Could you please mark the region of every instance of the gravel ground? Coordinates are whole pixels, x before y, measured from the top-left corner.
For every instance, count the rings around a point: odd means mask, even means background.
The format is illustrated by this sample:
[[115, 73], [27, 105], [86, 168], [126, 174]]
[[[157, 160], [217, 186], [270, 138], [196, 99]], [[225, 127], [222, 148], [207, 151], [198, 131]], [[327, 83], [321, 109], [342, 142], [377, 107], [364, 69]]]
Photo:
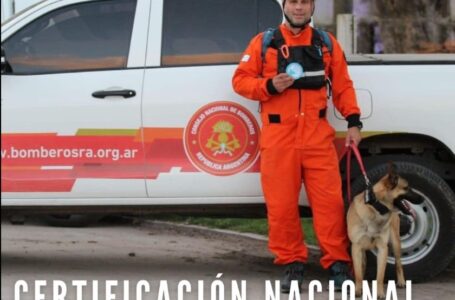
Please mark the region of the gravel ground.
[[[67, 297], [61, 299], [77, 299], [77, 290], [72, 280], [84, 280], [88, 285], [81, 288], [82, 299], [106, 299], [106, 287], [112, 285], [112, 299], [136, 300], [136, 286], [141, 280], [150, 287], [150, 292], [144, 293], [144, 299], [160, 299], [160, 287], [165, 291], [169, 290], [169, 299], [177, 299], [178, 285], [190, 284], [191, 290], [185, 293], [183, 299], [222, 299], [211, 295], [212, 285], [219, 275], [224, 287], [224, 299], [231, 299], [231, 292], [234, 282], [241, 286], [241, 281], [245, 280], [247, 299], [265, 299], [265, 287], [267, 281], [273, 282], [280, 279], [283, 269], [272, 264], [273, 256], [268, 252], [265, 238], [252, 235], [241, 235], [189, 226], [174, 225], [160, 222], [114, 219], [86, 228], [61, 228], [47, 227], [36, 221], [17, 226], [2, 221], [1, 232], [2, 236], [1, 255], [1, 299], [6, 300], [14, 299], [14, 287], [18, 280], [24, 280], [29, 289], [29, 293], [23, 293], [20, 299], [35, 299], [36, 285], [37, 280], [46, 280], [47, 285], [40, 289], [47, 299], [52, 299], [54, 280], [60, 280], [67, 288]], [[430, 282], [412, 285], [412, 299], [421, 300], [443, 300], [454, 299], [455, 291], [455, 262], [448, 269]], [[319, 251], [312, 249], [303, 293], [291, 299], [309, 299], [308, 290], [310, 280], [320, 280], [324, 291], [316, 294], [314, 299], [331, 299], [327, 287], [327, 273], [318, 264]], [[406, 299], [405, 289], [398, 290], [398, 299]], [[342, 299], [341, 293], [336, 293], [334, 299]], [[95, 282], [98, 282], [98, 291], [94, 290]], [[288, 299], [288, 295], [281, 295], [281, 299]], [[123, 285], [128, 280], [127, 289]]]

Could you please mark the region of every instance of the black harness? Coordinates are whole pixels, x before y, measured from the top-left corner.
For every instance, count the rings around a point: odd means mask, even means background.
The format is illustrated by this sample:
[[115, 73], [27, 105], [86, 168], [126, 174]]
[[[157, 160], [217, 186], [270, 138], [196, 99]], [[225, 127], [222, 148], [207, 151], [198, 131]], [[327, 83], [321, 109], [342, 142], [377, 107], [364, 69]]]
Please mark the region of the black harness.
[[323, 58], [323, 41], [321, 36], [318, 31], [312, 28], [312, 41], [311, 45], [305, 46], [287, 46], [280, 29], [278, 28], [274, 33], [273, 38], [270, 43], [270, 47], [277, 49], [278, 53], [278, 73], [286, 73], [286, 69], [290, 63], [297, 63], [301, 65], [303, 69], [303, 77], [296, 80], [290, 88], [295, 89], [319, 89], [325, 86], [327, 84]]
[[377, 199], [373, 191], [373, 187], [371, 183], [368, 181], [367, 186], [367, 188], [365, 192], [365, 203], [372, 206], [374, 209], [382, 215], [388, 214], [391, 211]]

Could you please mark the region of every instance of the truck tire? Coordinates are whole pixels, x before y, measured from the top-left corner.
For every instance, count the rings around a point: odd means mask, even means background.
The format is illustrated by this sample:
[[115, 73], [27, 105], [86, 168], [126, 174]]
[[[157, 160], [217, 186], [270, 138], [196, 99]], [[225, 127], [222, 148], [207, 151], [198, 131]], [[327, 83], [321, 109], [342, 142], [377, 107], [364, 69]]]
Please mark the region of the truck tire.
[[100, 220], [104, 216], [97, 214], [53, 214], [44, 216], [44, 222], [50, 226], [61, 227], [85, 227], [93, 224]]
[[[438, 175], [426, 167], [416, 163], [404, 161], [394, 161], [399, 175], [407, 179], [411, 187], [417, 192], [424, 196], [425, 200], [422, 205], [413, 205], [417, 215], [415, 223], [406, 216], [400, 216], [401, 252], [405, 278], [417, 282], [425, 281], [435, 276], [444, 270], [455, 256], [455, 195], [447, 183]], [[383, 162], [370, 169], [367, 173], [373, 184], [386, 174], [388, 169], [388, 162]], [[366, 277], [374, 279], [376, 275], [376, 258], [375, 251], [371, 251], [368, 256]], [[395, 268], [395, 260], [390, 246], [386, 274], [389, 279], [396, 279]], [[356, 195], [365, 189], [364, 177], [357, 177], [352, 184], [352, 195]]]

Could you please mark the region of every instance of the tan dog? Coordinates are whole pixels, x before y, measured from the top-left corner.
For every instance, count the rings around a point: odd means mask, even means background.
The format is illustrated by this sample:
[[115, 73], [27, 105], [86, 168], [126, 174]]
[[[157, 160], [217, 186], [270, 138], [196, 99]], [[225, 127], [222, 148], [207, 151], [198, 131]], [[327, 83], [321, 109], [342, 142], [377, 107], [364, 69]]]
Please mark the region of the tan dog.
[[406, 199], [415, 204], [421, 204], [424, 200], [422, 196], [412, 191], [406, 180], [398, 176], [395, 165], [389, 164], [389, 173], [379, 180], [373, 187], [369, 197], [374, 199], [367, 204], [364, 199], [368, 189], [355, 197], [349, 208], [347, 216], [348, 234], [352, 244], [351, 252], [354, 266], [356, 292], [356, 296], [361, 296], [362, 292], [362, 283], [366, 267], [366, 250], [377, 249], [377, 273], [378, 297], [385, 298], [384, 289], [384, 276], [387, 263], [388, 249], [388, 242], [391, 241], [395, 259], [397, 279], [397, 286], [404, 287], [405, 281], [401, 259], [401, 246], [399, 229], [400, 225], [400, 221], [398, 209], [404, 213], [413, 215], [413, 211]]

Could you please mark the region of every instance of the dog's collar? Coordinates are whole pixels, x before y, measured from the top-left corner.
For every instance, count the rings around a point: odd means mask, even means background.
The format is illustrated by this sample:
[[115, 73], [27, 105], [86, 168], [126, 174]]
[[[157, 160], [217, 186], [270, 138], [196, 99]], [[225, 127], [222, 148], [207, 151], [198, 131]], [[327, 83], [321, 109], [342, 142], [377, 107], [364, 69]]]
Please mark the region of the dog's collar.
[[384, 205], [379, 201], [377, 199], [373, 191], [372, 185], [369, 185], [365, 193], [365, 203], [370, 205], [374, 208], [382, 215], [384, 215], [390, 212], [390, 210]]
[[366, 203], [372, 205], [381, 215], [385, 215], [390, 212], [390, 210], [380, 202], [376, 200], [374, 203]]

